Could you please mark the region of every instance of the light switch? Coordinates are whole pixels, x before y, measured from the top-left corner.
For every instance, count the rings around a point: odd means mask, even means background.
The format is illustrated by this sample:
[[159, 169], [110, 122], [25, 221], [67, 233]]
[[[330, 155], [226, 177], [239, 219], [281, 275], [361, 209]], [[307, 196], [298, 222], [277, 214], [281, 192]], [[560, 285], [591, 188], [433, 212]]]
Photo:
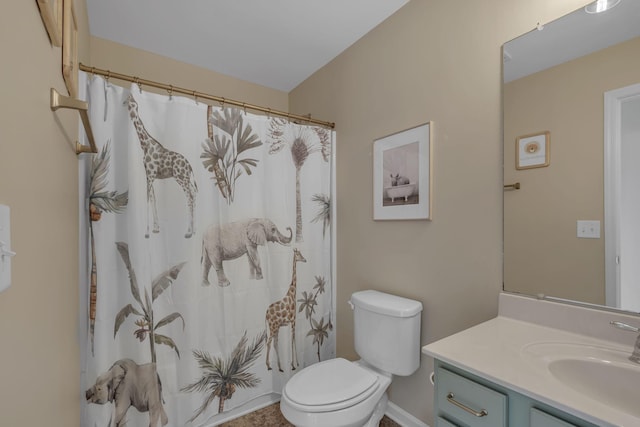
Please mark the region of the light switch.
[[594, 220], [577, 220], [577, 238], [587, 238], [600, 239], [600, 221]]
[[10, 210], [8, 206], [0, 205], [0, 292], [8, 288], [11, 283], [11, 260], [15, 253], [11, 249], [10, 222]]

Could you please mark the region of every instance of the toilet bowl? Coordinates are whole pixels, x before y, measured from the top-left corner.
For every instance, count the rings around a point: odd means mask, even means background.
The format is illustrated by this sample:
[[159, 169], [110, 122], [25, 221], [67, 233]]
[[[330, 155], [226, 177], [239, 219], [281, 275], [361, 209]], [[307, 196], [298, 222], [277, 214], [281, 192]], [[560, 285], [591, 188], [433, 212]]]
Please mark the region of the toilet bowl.
[[337, 358], [312, 365], [292, 377], [284, 388], [280, 404], [281, 410], [286, 419], [297, 427], [350, 427], [377, 426], [385, 411], [387, 402], [386, 391], [391, 382], [391, 375], [376, 370], [362, 361], [351, 362], [341, 358]]

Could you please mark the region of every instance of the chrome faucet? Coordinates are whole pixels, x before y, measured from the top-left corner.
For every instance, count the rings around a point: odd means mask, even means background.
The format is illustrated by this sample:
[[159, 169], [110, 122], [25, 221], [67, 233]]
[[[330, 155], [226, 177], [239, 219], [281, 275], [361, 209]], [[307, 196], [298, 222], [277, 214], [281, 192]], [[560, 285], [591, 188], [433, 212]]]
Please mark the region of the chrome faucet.
[[[629, 358], [630, 361], [640, 364], [640, 334], [639, 334], [636, 340], [632, 354]], [[611, 321], [610, 324], [615, 327], [622, 330], [638, 333], [640, 333], [640, 329], [618, 321]]]

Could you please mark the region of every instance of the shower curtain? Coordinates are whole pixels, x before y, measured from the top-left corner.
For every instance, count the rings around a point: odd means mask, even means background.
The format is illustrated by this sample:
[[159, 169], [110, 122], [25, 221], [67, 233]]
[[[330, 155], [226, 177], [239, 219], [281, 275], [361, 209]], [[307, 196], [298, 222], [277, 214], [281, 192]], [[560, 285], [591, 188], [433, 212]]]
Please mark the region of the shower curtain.
[[334, 280], [332, 270], [332, 179], [334, 131], [321, 127], [295, 124], [281, 118], [255, 115], [230, 106], [212, 106], [182, 97], [149, 93], [135, 84], [128, 89], [111, 84], [108, 80], [82, 73], [81, 85], [90, 106], [90, 119], [99, 153], [81, 157], [80, 176], [81, 253], [82, 401], [81, 426], [127, 425], [132, 426], [213, 426], [229, 418], [229, 411], [247, 412], [277, 398], [288, 378], [307, 365], [335, 357], [334, 310]]

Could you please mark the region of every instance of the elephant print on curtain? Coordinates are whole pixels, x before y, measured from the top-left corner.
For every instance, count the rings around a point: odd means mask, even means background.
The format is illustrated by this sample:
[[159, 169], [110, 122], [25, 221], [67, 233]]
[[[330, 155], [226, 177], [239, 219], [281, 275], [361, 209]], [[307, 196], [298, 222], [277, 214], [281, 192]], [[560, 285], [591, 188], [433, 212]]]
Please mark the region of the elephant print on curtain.
[[107, 403], [115, 403], [115, 416], [111, 424], [115, 427], [124, 427], [126, 423], [126, 415], [130, 407], [134, 406], [139, 412], [149, 412], [149, 426], [156, 427], [160, 421], [161, 426], [168, 425], [168, 418], [163, 407], [162, 386], [154, 363], [139, 365], [130, 359], [123, 359], [115, 362], [109, 370], [97, 378], [95, 384], [85, 392], [87, 402], [103, 405]]
[[203, 237], [202, 252], [203, 275], [202, 282], [204, 286], [209, 285], [208, 276], [212, 265], [216, 271], [219, 286], [227, 286], [231, 283], [225, 275], [222, 262], [238, 258], [246, 254], [248, 259], [249, 267], [249, 278], [261, 280], [263, 277], [257, 245], [264, 245], [268, 242], [273, 242], [288, 246], [291, 241], [293, 233], [290, 227], [286, 227], [291, 236], [285, 236], [270, 219], [254, 218], [248, 220], [227, 223], [221, 226], [212, 225], [206, 231]]
[[[136, 84], [124, 89], [101, 78], [80, 73], [86, 81], [89, 116], [101, 154], [81, 156], [81, 182], [87, 189], [91, 180], [91, 165], [94, 161], [92, 191], [83, 191], [83, 222], [91, 215], [100, 221], [80, 229], [86, 237], [87, 256], [80, 287], [88, 294], [93, 275], [100, 285], [94, 311], [89, 308], [92, 296], [80, 310], [89, 318], [82, 332], [88, 339], [91, 313], [96, 313], [94, 329], [95, 355], [89, 338], [82, 346], [82, 389], [87, 391], [81, 410], [81, 425], [148, 427], [196, 425], [207, 427], [225, 422], [239, 413], [274, 402], [287, 380], [300, 368], [335, 356], [333, 254], [331, 211], [334, 132], [327, 129], [300, 125], [227, 107], [221, 108], [178, 96], [171, 97], [142, 91]], [[292, 155], [274, 155], [285, 146], [290, 147]], [[90, 250], [97, 254], [98, 268], [91, 261]], [[128, 403], [121, 395], [138, 396]], [[204, 286], [215, 280], [216, 286]]]

